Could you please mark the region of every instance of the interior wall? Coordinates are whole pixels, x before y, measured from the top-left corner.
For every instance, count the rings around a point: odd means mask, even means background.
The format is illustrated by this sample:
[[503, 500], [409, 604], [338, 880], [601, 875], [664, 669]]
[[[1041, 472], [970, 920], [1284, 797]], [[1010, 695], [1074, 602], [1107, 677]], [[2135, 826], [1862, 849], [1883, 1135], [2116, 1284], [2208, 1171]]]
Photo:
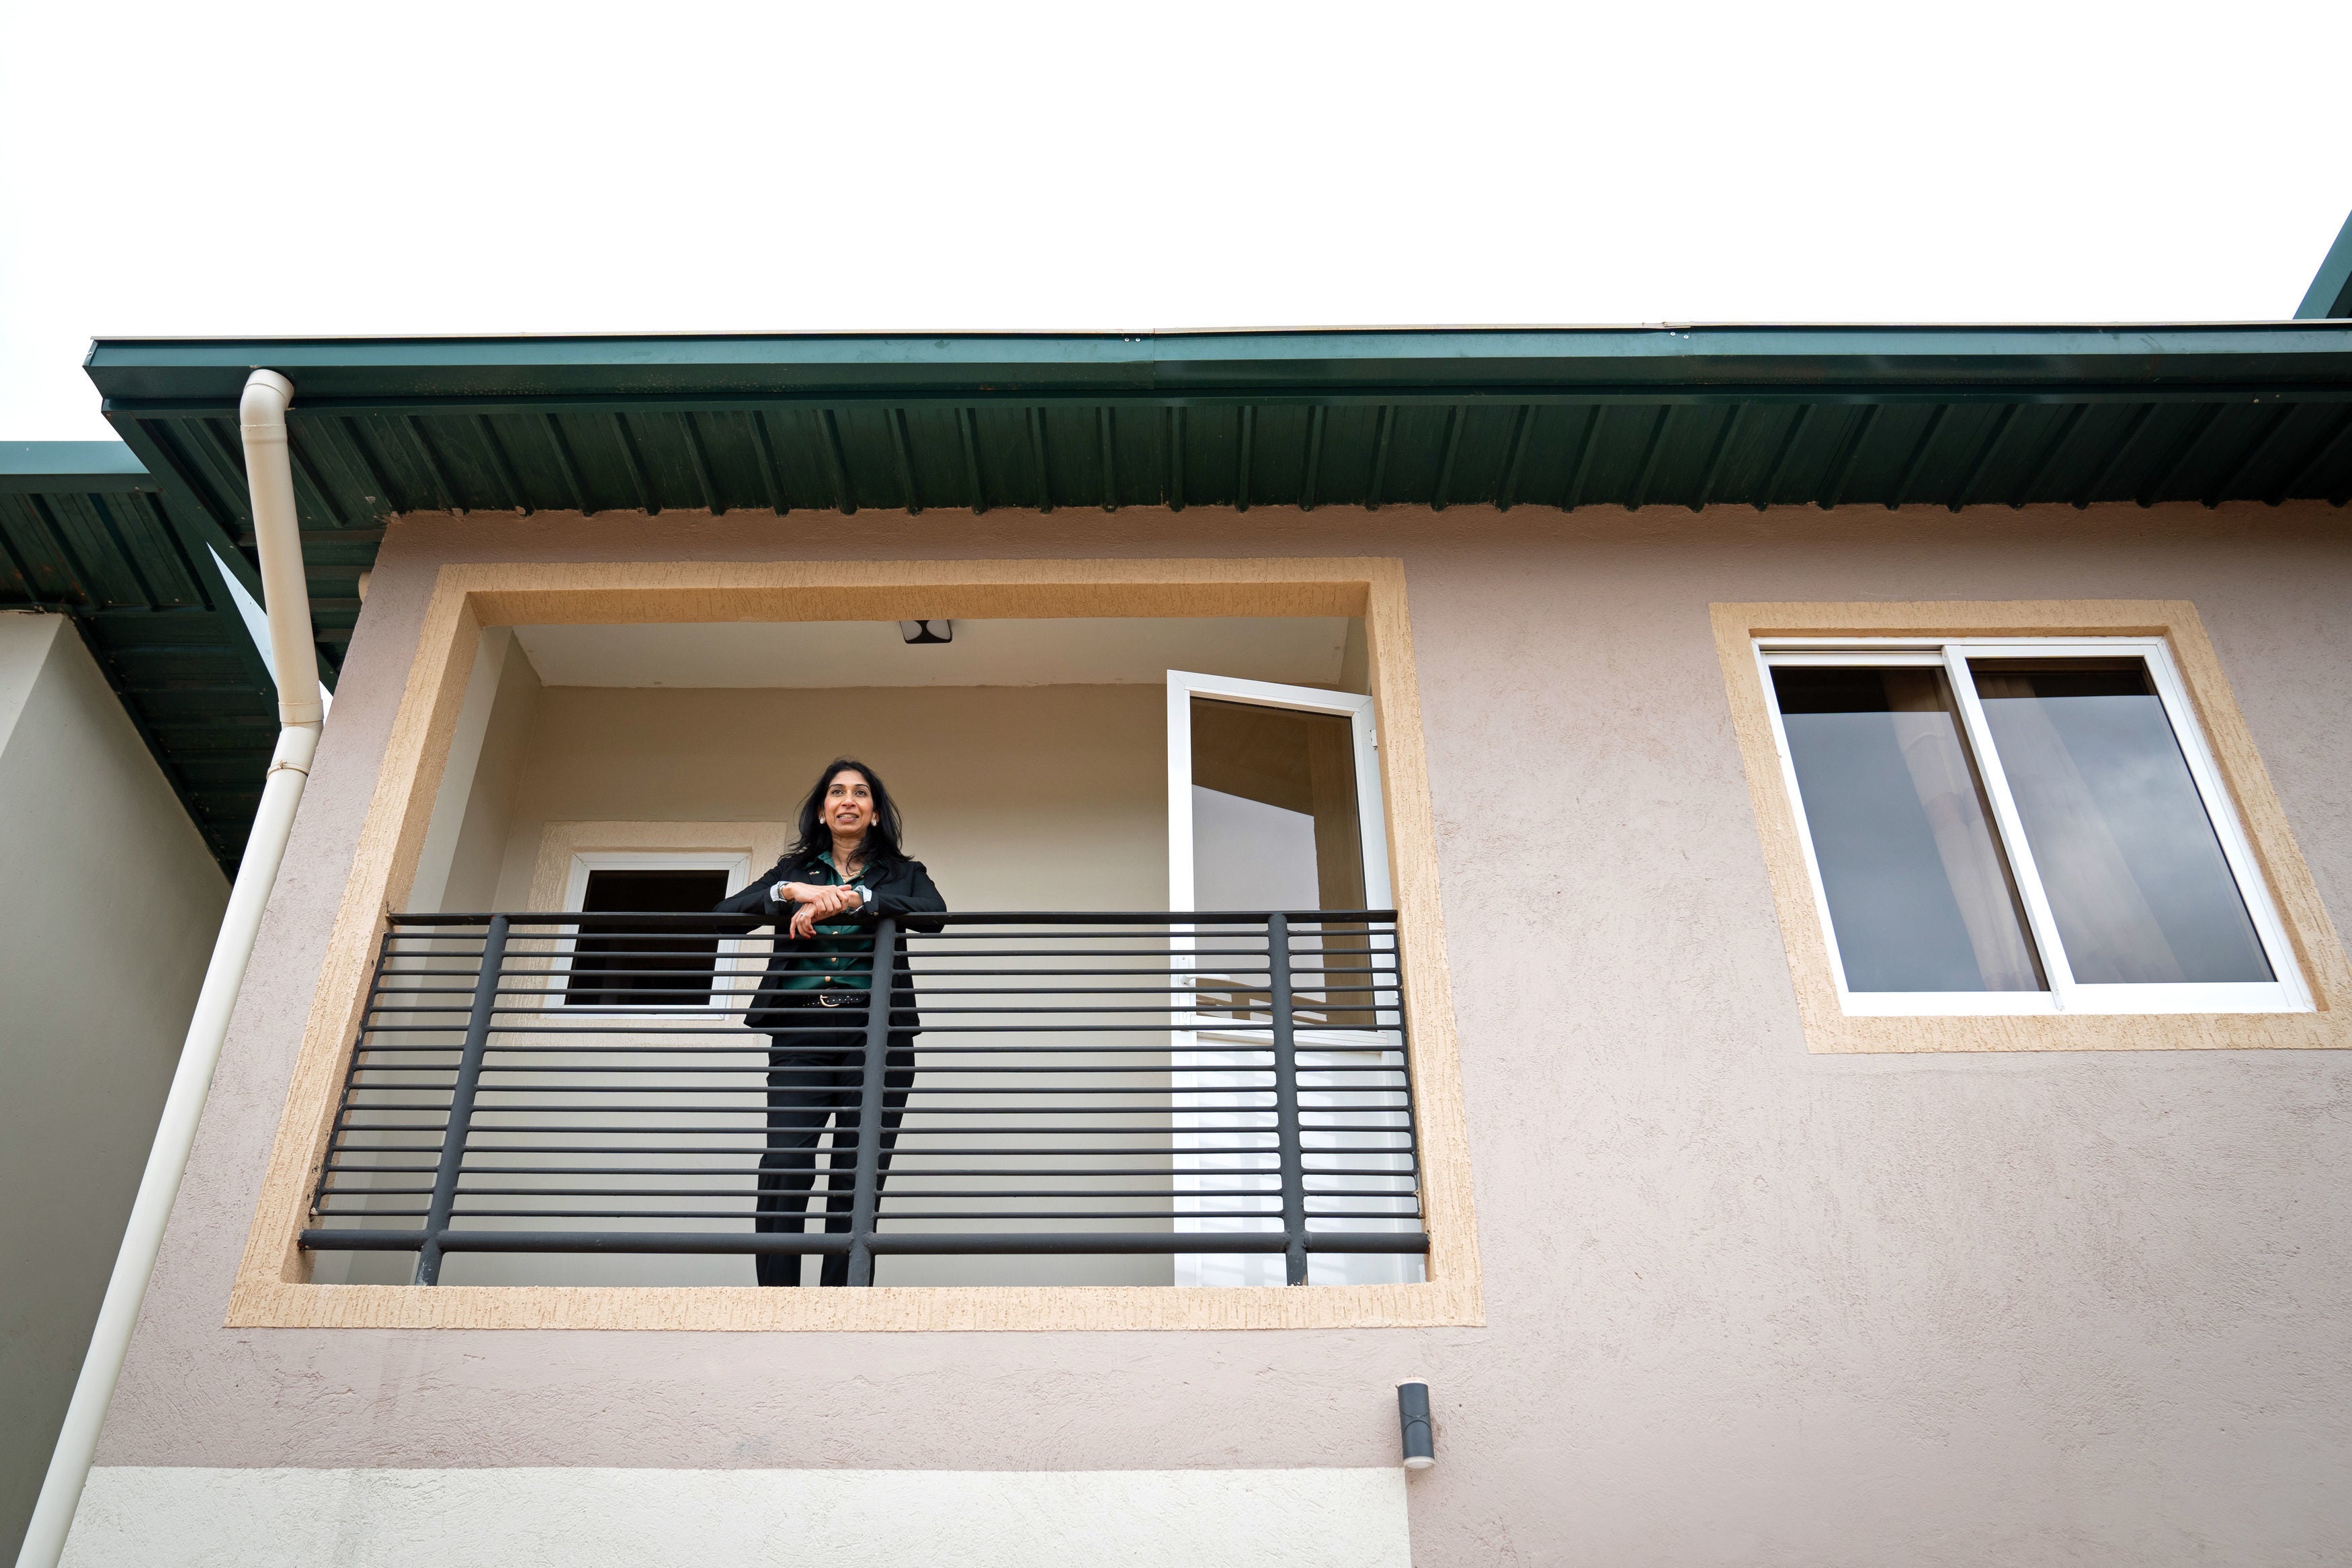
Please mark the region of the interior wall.
[[540, 685], [535, 670], [509, 628], [493, 626], [481, 633], [407, 904], [410, 911], [478, 911], [488, 908], [495, 894], [518, 771], [529, 740]]
[[792, 821], [802, 797], [832, 758], [855, 755], [879, 771], [905, 812], [908, 852], [925, 862], [951, 907], [970, 909], [1164, 909], [1166, 905], [1165, 696], [1160, 687], [1076, 685], [1039, 687], [668, 690], [550, 687], [540, 693], [516, 783], [496, 889], [495, 907], [524, 907], [543, 827], [551, 821]]
[[1371, 689], [1369, 643], [1363, 621], [1360, 616], [1349, 619], [1340, 670], [1337, 689], [1357, 695], [1369, 695]]
[[227, 895], [227, 881], [77, 633], [64, 617], [0, 613], [0, 1554], [14, 1554], [35, 1499], [95, 1320]]
[[[1167, 906], [1165, 691], [1146, 685], [830, 690], [542, 687], [520, 642], [484, 640], [426, 847], [441, 837], [446, 858], [421, 870], [415, 907], [474, 910], [533, 908], [533, 876], [549, 824], [575, 821], [792, 823], [802, 796], [835, 756], [856, 755], [881, 773], [905, 812], [908, 852], [924, 862], [952, 909], [1162, 910]], [[746, 1258], [461, 1254], [450, 1258], [443, 1278], [451, 1284], [751, 1284], [751, 1264]], [[1168, 1284], [1172, 1268], [1166, 1256], [1093, 1258], [885, 1258], [879, 1268], [884, 1284]], [[404, 1283], [413, 1257], [390, 1253], [322, 1255], [312, 1276], [322, 1282]], [[1165, 1070], [1138, 1076], [1139, 1087], [1165, 1089]]]
[[465, 805], [450, 852], [451, 861], [439, 909], [454, 911], [478, 911], [508, 906], [498, 904], [499, 872], [504, 863], [516, 793], [524, 767], [542, 688], [532, 664], [509, 635], [495, 669], [482, 672], [492, 686], [490, 710], [470, 776], [457, 772], [453, 762], [450, 779], [463, 780]]
[[[657, 685], [658, 678], [701, 668], [682, 656], [699, 651], [714, 676], [757, 679], [771, 661], [698, 627], [654, 628], [680, 647], [609, 649], [573, 628], [486, 629], [478, 646], [408, 904], [413, 911], [535, 908], [545, 890], [534, 889], [551, 824], [569, 822], [792, 823], [801, 796], [834, 756], [857, 755], [881, 771], [907, 814], [909, 852], [925, 861], [953, 908], [1166, 908], [1165, 686], [1134, 675], [1155, 663], [1012, 644], [971, 668], [1029, 680], [1078, 668], [1119, 683], [842, 688]], [[1365, 690], [1370, 670], [1360, 621], [1224, 628], [1224, 622], [1154, 622], [1156, 635], [1193, 636], [1181, 660], [1255, 678], [1306, 675], [1316, 659], [1329, 659], [1327, 685]], [[449, 1284], [749, 1284], [751, 1261], [740, 1256], [453, 1255], [443, 1276]], [[886, 1258], [879, 1268], [885, 1284], [1170, 1284], [1175, 1269], [1167, 1257]], [[408, 1254], [341, 1254], [317, 1257], [311, 1277], [320, 1282], [406, 1283], [414, 1269]], [[990, 622], [964, 624], [956, 670], [991, 651]], [[558, 679], [635, 677], [640, 685], [546, 685], [533, 650], [545, 643]], [[1100, 628], [1117, 651], [1123, 622], [1083, 622], [1061, 630], [1084, 641]], [[347, 1172], [339, 1184], [347, 1192], [405, 1178]], [[1165, 1068], [1134, 1076], [1134, 1087], [1165, 1092]], [[1006, 622], [1032, 641], [1035, 625]]]
[[[548, 687], [541, 695], [517, 781], [495, 907], [527, 908], [542, 831], [552, 821], [793, 821], [802, 797], [834, 757], [855, 756], [879, 771], [904, 812], [907, 852], [924, 862], [951, 909], [1163, 910], [1166, 906], [1165, 698], [1161, 687], [1129, 685], [1029, 687], [667, 690]], [[877, 1261], [880, 1284], [1168, 1284], [1172, 1268], [1168, 1257], [888, 1257]], [[752, 1267], [745, 1257], [582, 1258], [471, 1253], [445, 1276], [456, 1282], [750, 1283]]]

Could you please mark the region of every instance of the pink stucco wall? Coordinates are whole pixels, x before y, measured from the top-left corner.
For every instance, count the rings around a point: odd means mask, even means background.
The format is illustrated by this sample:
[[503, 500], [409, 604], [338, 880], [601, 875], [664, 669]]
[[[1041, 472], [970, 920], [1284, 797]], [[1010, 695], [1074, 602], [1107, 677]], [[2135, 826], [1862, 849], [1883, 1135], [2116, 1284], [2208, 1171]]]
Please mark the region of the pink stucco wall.
[[[924, 516], [413, 519], [392, 528], [100, 1458], [106, 1465], [1117, 1468], [1368, 1466], [1395, 1462], [1392, 1383], [1418, 1374], [1436, 1391], [1443, 1462], [1412, 1483], [1416, 1561], [1425, 1564], [2316, 1560], [2352, 1540], [2352, 1071], [2339, 1053], [1822, 1058], [1805, 1053], [1706, 617], [1711, 600], [2182, 597], [2199, 605], [2337, 925], [2352, 928], [2352, 555], [2341, 510], [2186, 507], [1967, 511], [1394, 510]], [[1487, 1327], [1417, 1332], [798, 1336], [223, 1330], [222, 1315], [326, 936], [436, 563], [459, 560], [1255, 554], [1391, 554], [1406, 560], [1430, 745], [1486, 1278]]]

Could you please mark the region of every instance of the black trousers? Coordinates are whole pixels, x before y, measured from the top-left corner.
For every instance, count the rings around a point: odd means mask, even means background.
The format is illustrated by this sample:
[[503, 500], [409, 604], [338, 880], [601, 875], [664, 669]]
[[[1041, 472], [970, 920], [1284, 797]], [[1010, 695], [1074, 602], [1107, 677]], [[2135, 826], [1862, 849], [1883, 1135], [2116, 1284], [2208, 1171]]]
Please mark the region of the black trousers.
[[[840, 1019], [840, 1030], [811, 1028], [771, 1034], [765, 1144], [757, 1183], [755, 1231], [781, 1234], [803, 1230], [816, 1171], [815, 1145], [830, 1121], [834, 1132], [824, 1204], [826, 1232], [846, 1233], [851, 1228], [864, 1072], [865, 1012], [861, 1009], [794, 1009], [811, 1025]], [[914, 1076], [913, 1030], [893, 1030], [887, 1035], [877, 1192], [886, 1179]], [[800, 1254], [761, 1253], [754, 1256], [761, 1286], [798, 1286], [803, 1260]], [[820, 1282], [827, 1287], [847, 1284], [847, 1255], [830, 1254], [823, 1260]]]

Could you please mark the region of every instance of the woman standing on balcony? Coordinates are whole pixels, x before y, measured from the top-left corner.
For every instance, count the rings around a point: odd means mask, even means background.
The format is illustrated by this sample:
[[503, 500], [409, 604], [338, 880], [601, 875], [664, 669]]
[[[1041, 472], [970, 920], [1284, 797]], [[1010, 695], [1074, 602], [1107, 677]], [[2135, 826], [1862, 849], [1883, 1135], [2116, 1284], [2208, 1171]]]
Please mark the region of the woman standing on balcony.
[[[900, 813], [877, 774], [861, 762], [843, 758], [827, 766], [800, 807], [797, 841], [771, 871], [718, 906], [718, 913], [769, 915], [778, 932], [774, 953], [745, 1018], [749, 1028], [770, 1034], [766, 1145], [760, 1166], [755, 1229], [777, 1234], [802, 1229], [814, 1175], [814, 1146], [830, 1118], [834, 1131], [825, 1201], [827, 1232], [850, 1230], [876, 922], [887, 917], [903, 930], [939, 931], [945, 904], [923, 865], [902, 853]], [[912, 1042], [920, 1019], [911, 1004], [889, 1014], [877, 1185], [886, 1177], [914, 1074]], [[800, 1284], [801, 1255], [766, 1252], [755, 1256], [761, 1286]], [[845, 1285], [849, 1259], [837, 1252], [823, 1260], [822, 1284]], [[910, 972], [903, 944], [893, 963], [893, 990], [912, 1000]]]

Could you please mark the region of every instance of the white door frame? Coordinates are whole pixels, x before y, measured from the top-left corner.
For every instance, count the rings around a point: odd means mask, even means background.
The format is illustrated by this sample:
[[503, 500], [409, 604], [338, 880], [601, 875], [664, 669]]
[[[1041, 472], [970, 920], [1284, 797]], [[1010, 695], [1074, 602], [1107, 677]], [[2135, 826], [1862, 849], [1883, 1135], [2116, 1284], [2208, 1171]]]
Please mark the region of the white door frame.
[[1255, 706], [1339, 716], [1350, 720], [1367, 909], [1387, 909], [1392, 898], [1371, 696], [1172, 670], [1168, 671], [1169, 906], [1172, 913], [1196, 910], [1190, 701], [1196, 695]]
[[[1371, 697], [1368, 695], [1171, 670], [1168, 672], [1169, 904], [1171, 914], [1197, 911], [1192, 802], [1191, 701], [1196, 695], [1249, 705], [1343, 716], [1350, 720], [1366, 909], [1386, 909], [1393, 900]], [[1175, 1098], [1171, 1135], [1180, 1210], [1190, 1202], [1181, 1189], [1204, 1182], [1273, 1187], [1273, 1178], [1249, 1176], [1190, 1153], [1198, 1141], [1187, 1124], [1198, 1117], [1229, 1112], [1254, 1092], [1234, 1090], [1231, 1064], [1243, 1053], [1264, 1052], [1266, 1044], [1250, 1034], [1227, 1034], [1215, 1027], [1220, 1019], [1179, 1011], [1171, 1040], [1181, 1051], [1171, 1069]], [[1173, 1260], [1172, 1282], [1182, 1287], [1218, 1283], [1280, 1283], [1279, 1255], [1254, 1255], [1241, 1267], [1238, 1279], [1209, 1279], [1202, 1255], [1179, 1254]], [[1297, 1035], [1305, 1073], [1364, 1049], [1362, 1031], [1315, 1030]], [[1330, 1260], [1332, 1283], [1379, 1282], [1405, 1278], [1402, 1260], [1380, 1254], [1370, 1259]], [[1171, 967], [1180, 974], [1192, 971], [1194, 937], [1188, 928], [1171, 931]], [[1247, 1228], [1180, 1215], [1174, 1223], [1180, 1232]], [[1228, 1040], [1234, 1045], [1234, 1057], [1181, 1048]], [[1365, 1218], [1362, 1229], [1400, 1228], [1412, 1222]], [[1372, 1270], [1360, 1280], [1341, 1270]]]

